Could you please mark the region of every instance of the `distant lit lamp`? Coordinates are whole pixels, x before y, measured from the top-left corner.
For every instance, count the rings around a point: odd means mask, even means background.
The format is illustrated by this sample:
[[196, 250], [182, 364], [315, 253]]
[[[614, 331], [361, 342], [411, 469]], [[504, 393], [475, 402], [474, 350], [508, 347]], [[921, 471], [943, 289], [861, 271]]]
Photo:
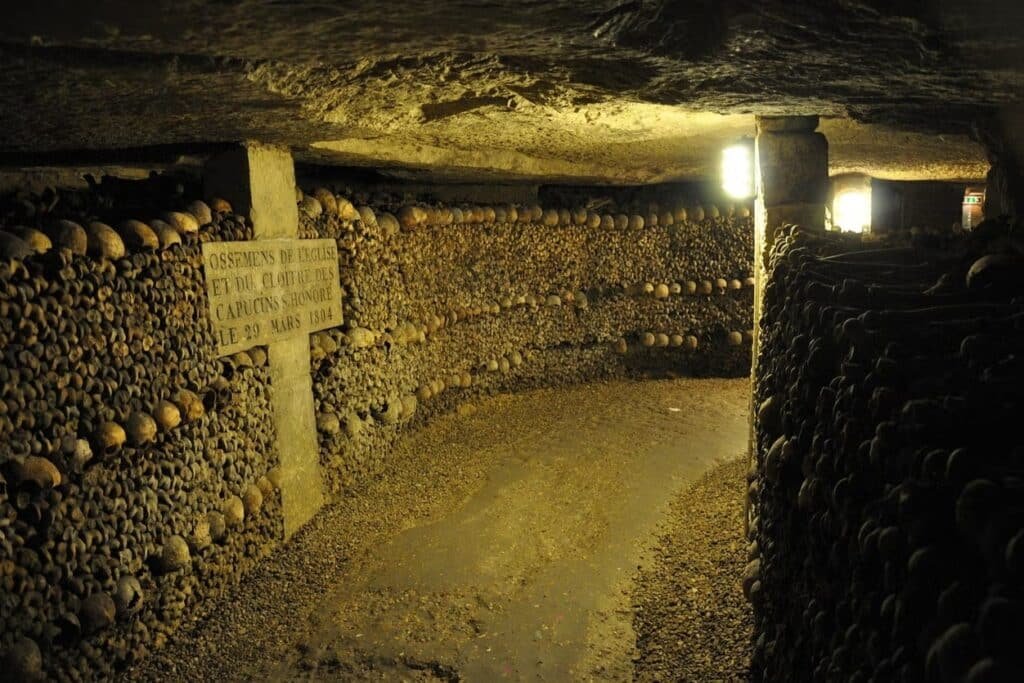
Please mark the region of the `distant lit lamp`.
[[734, 199], [751, 199], [755, 194], [754, 180], [753, 146], [751, 141], [745, 141], [730, 146], [724, 149], [722, 155], [722, 188], [728, 196]]
[[864, 233], [870, 232], [872, 212], [872, 200], [870, 188], [844, 189], [835, 195], [832, 212], [834, 228], [845, 232]]

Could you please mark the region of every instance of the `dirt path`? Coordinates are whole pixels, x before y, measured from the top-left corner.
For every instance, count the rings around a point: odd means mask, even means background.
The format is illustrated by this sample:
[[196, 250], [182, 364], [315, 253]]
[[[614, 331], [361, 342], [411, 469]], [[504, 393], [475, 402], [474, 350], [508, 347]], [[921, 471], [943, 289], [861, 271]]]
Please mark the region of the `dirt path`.
[[660, 539], [653, 553], [653, 561], [646, 564], [636, 579], [633, 602], [634, 612], [633, 624], [639, 650], [633, 676], [636, 681], [748, 681], [753, 628], [753, 613], [742, 592], [743, 571], [747, 561], [747, 549], [743, 534], [743, 497], [746, 486], [747, 461], [739, 459], [709, 471], [671, 503], [669, 513], [660, 529]]
[[737, 380], [676, 380], [608, 383], [498, 397], [482, 402], [471, 417], [446, 416], [406, 439], [394, 455], [387, 480], [328, 509], [187, 636], [152, 658], [146, 670], [131, 673], [133, 678], [172, 680], [549, 680], [622, 680], [632, 678], [636, 658], [631, 599], [638, 567], [646, 564], [671, 501], [713, 465], [739, 457], [746, 445], [747, 382]]

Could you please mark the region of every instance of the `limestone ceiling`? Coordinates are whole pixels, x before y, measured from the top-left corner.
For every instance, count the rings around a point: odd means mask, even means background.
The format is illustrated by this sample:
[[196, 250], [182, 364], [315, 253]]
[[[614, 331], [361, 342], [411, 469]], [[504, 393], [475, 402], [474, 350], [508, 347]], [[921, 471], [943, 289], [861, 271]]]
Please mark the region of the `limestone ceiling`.
[[37, 0], [7, 9], [0, 31], [0, 151], [8, 162], [37, 162], [41, 151], [88, 157], [90, 150], [145, 148], [150, 154], [249, 137], [288, 143], [301, 159], [450, 177], [634, 183], [700, 177], [713, 171], [718, 146], [752, 131], [754, 113], [818, 113], [826, 116], [834, 170], [862, 170], [888, 177], [969, 179], [985, 173], [982, 150], [967, 138], [972, 118], [1022, 98], [1024, 8], [1020, 2], [923, 0], [690, 0], [579, 1], [415, 0], [367, 2], [165, 0], [76, 3]]

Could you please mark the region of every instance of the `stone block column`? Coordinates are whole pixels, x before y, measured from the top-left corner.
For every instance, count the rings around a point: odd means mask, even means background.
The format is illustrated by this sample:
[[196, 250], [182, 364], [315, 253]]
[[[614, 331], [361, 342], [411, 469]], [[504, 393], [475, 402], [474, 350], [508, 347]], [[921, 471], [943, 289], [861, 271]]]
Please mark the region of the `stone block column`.
[[825, 230], [825, 209], [828, 192], [828, 144], [824, 135], [815, 131], [818, 125], [818, 117], [758, 117], [755, 150], [755, 180], [756, 194], [755, 239], [760, 242], [756, 257], [760, 260], [773, 243], [775, 230], [785, 224], [795, 223], [809, 229]]
[[[281, 491], [286, 539], [310, 520], [323, 505], [323, 496], [313, 398], [308, 335], [304, 334], [268, 345], [272, 389], [272, 401], [281, 474]], [[236, 212], [248, 215], [252, 221], [255, 239], [298, 239], [298, 222], [293, 159], [288, 148], [247, 142], [209, 160], [204, 170], [204, 183], [207, 196], [219, 196], [228, 200]]]
[[[797, 224], [809, 230], [824, 230], [829, 179], [828, 174], [828, 143], [823, 134], [816, 132], [819, 121], [817, 116], [785, 117], [763, 117], [757, 117], [757, 135], [755, 145], [755, 278], [752, 375], [752, 383], [756, 379], [760, 340], [760, 324], [764, 289], [766, 282], [766, 257], [774, 242], [776, 231], [786, 224]], [[756, 446], [754, 418], [757, 409], [751, 400], [750, 456], [752, 460]]]
[[990, 167], [986, 180], [985, 217], [991, 219], [1007, 216], [1018, 219], [1024, 216], [1024, 105], [1009, 105], [1001, 108], [992, 116], [975, 123], [975, 136], [985, 147]]

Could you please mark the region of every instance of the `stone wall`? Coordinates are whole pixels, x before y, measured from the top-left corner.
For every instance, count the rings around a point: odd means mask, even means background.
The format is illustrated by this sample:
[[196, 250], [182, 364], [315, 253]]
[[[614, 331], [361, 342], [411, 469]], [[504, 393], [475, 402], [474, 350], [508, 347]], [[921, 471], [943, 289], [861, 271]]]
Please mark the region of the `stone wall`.
[[756, 456], [750, 476], [751, 540], [744, 589], [756, 608], [756, 645], [752, 672], [758, 681], [1015, 681], [1020, 666], [1019, 634], [1024, 631], [1024, 464], [1019, 435], [1022, 315], [1019, 273], [1024, 260], [1008, 246], [1010, 225], [991, 222], [966, 237], [927, 238], [917, 245], [863, 245], [857, 239], [793, 229], [780, 236], [769, 259], [755, 391], [757, 409]]
[[322, 188], [300, 199], [300, 234], [335, 238], [340, 248], [345, 326], [312, 336], [311, 348], [322, 462], [329, 488], [335, 494], [372, 479], [396, 436], [443, 411], [472, 409], [472, 401], [485, 394], [629, 375], [704, 374], [739, 376], [749, 372], [752, 301], [752, 233], [750, 215], [741, 208], [728, 218], [713, 206], [632, 215], [527, 206], [461, 206], [397, 204], [355, 208], [350, 201]]
[[0, 566], [0, 679], [93, 680], [103, 678], [141, 658], [186, 622], [202, 616], [201, 606], [233, 585], [283, 537], [279, 495], [274, 486], [273, 426], [266, 352], [256, 348], [244, 363], [217, 360], [209, 325], [200, 251], [201, 240], [249, 238], [252, 229], [223, 202], [189, 202], [175, 181], [159, 177], [144, 183], [105, 182], [92, 192], [56, 192], [7, 198], [0, 214]]

